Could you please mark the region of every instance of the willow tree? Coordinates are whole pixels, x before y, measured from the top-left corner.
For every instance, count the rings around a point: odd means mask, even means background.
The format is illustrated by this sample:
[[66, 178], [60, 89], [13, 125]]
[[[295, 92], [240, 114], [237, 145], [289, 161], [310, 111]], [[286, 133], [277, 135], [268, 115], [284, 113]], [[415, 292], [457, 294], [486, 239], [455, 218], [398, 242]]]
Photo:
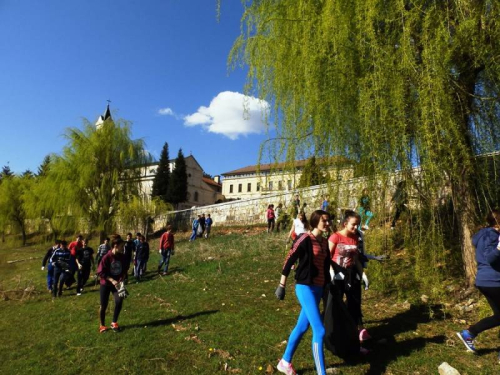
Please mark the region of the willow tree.
[[496, 1], [453, 0], [445, 1], [413, 0], [386, 1], [374, 0], [333, 0], [297, 1], [249, 0], [245, 2], [241, 36], [235, 41], [229, 63], [248, 65], [247, 93], [259, 96], [273, 104], [272, 120], [284, 151], [283, 159], [293, 160], [298, 152], [310, 150], [316, 155], [342, 155], [356, 161], [368, 173], [381, 177], [397, 169], [411, 182], [416, 179], [413, 167], [420, 166], [419, 185], [427, 202], [433, 202], [444, 185], [449, 187], [461, 246], [464, 267], [469, 283], [473, 280], [475, 270], [474, 253], [470, 239], [471, 228], [482, 214], [481, 210], [499, 199], [488, 193], [488, 176], [479, 173], [477, 154], [499, 150], [500, 79], [500, 3]]
[[69, 128], [65, 134], [69, 142], [63, 149], [62, 155], [52, 157], [53, 161], [47, 177], [57, 184], [60, 199], [66, 203], [68, 212], [74, 217], [81, 218], [87, 222], [90, 230], [99, 231], [102, 238], [113, 230], [120, 202], [127, 200], [131, 196], [139, 194], [139, 178], [142, 167], [150, 160], [145, 152], [143, 140], [131, 140], [130, 135], [130, 124], [123, 120], [115, 121], [109, 118], [97, 128], [88, 121], [84, 121], [83, 129]]

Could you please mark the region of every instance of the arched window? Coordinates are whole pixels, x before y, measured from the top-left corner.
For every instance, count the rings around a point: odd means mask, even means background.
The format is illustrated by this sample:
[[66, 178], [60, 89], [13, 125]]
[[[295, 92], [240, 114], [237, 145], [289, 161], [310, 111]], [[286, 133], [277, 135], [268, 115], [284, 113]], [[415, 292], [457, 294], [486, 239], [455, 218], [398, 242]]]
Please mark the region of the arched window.
[[197, 202], [198, 202], [198, 193], [196, 190], [194, 193], [194, 201]]

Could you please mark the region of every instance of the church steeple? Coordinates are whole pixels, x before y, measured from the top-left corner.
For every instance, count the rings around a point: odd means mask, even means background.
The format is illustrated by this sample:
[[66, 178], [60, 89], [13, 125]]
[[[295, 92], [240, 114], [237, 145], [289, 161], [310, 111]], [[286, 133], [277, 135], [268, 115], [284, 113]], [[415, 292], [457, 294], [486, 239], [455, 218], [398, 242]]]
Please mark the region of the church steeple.
[[106, 110], [104, 114], [100, 116], [99, 117], [95, 124], [96, 128], [98, 129], [102, 126], [105, 121], [109, 119], [112, 120], [112, 118], [110, 110], [110, 100], [108, 100], [108, 102]]

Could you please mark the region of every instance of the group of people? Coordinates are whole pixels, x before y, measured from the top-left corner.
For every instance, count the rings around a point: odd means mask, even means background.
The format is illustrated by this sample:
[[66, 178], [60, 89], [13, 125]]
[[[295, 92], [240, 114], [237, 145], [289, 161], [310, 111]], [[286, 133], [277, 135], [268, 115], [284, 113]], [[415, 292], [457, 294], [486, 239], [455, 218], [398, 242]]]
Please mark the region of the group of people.
[[326, 297], [331, 293], [335, 294], [342, 302], [345, 297], [348, 314], [346, 318], [355, 326], [355, 340], [359, 340], [358, 352], [364, 355], [368, 351], [360, 345], [371, 338], [364, 326], [361, 306], [362, 294], [362, 282], [367, 289], [369, 282], [365, 270], [369, 259], [382, 261], [384, 256], [372, 256], [365, 253], [363, 235], [360, 229], [361, 218], [359, 214], [350, 210], [344, 211], [340, 231], [333, 230], [330, 214], [323, 210], [315, 210], [307, 221], [304, 212], [300, 212], [294, 222], [289, 236], [294, 242], [285, 260], [279, 285], [275, 293], [279, 300], [285, 299], [286, 284], [289, 275], [294, 266], [296, 283], [295, 292], [302, 309], [295, 327], [291, 333], [284, 354], [277, 367], [280, 372], [291, 375], [296, 373], [292, 364], [293, 355], [302, 337], [310, 325], [313, 331], [312, 344], [313, 359], [318, 374], [325, 374], [323, 343], [325, 336], [325, 328], [319, 306], [322, 298], [326, 309]]
[[[91, 270], [95, 271], [97, 264], [96, 279], [100, 284], [100, 322], [99, 333], [109, 330], [105, 324], [105, 315], [111, 293], [115, 302], [113, 317], [110, 328], [115, 331], [119, 331], [118, 320], [124, 299], [129, 294], [124, 285], [128, 282], [128, 271], [133, 263], [133, 273], [138, 283], [145, 274], [150, 254], [149, 244], [141, 233], [137, 233], [134, 241], [130, 232], [124, 241], [119, 234], [115, 234], [110, 238], [105, 238], [103, 242], [99, 247], [94, 261], [94, 250], [88, 246], [88, 240], [79, 235], [69, 246], [65, 240], [56, 240], [53, 246], [49, 248], [42, 261], [42, 271], [47, 267], [47, 288], [54, 298], [62, 296], [64, 287], [69, 288], [75, 281], [74, 273], [77, 273], [77, 285], [76, 292], [77, 296], [81, 295], [90, 276]], [[165, 276], [168, 271], [171, 256], [175, 246], [172, 225], [167, 225], [165, 233], [161, 236], [159, 250], [161, 257], [158, 267], [158, 272]]]
[[213, 226], [213, 220], [210, 214], [205, 215], [205, 213], [199, 215], [192, 221], [191, 230], [192, 228], [192, 233], [190, 237], [189, 242], [194, 241], [198, 238], [203, 238], [208, 239], [210, 235], [212, 224]]

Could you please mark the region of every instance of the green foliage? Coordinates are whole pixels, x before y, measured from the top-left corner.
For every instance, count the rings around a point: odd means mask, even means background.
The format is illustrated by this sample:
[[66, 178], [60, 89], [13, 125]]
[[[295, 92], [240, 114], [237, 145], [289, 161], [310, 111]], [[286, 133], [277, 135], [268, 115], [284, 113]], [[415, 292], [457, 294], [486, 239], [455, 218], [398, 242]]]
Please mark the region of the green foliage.
[[175, 161], [175, 166], [171, 176], [168, 194], [170, 202], [175, 205], [179, 203], [187, 201], [187, 168], [184, 156], [181, 148]]
[[131, 140], [130, 135], [130, 124], [123, 120], [114, 121], [108, 118], [99, 129], [85, 120], [83, 129], [69, 128], [66, 133], [68, 144], [63, 150], [62, 156], [54, 156], [48, 177], [57, 184], [61, 201], [68, 207], [61, 213], [68, 212], [74, 216], [85, 220], [88, 224], [90, 231], [97, 230], [101, 232], [101, 236], [111, 233], [114, 229], [115, 219], [120, 202], [127, 200], [130, 196], [138, 194], [138, 179], [141, 169], [149, 160], [144, 151], [144, 145], [142, 140]]
[[[485, 176], [479, 168], [476, 154], [500, 150], [500, 67], [495, 56], [500, 56], [500, 25], [500, 3], [491, 1], [465, 1], [431, 2], [423, 0], [410, 2], [349, 1], [279, 2], [271, 0], [244, 1], [245, 10], [242, 20], [242, 33], [235, 42], [229, 61], [233, 66], [240, 63], [248, 66], [248, 82], [246, 91], [272, 103], [271, 120], [276, 129], [278, 144], [271, 148], [278, 159], [295, 160], [297, 155], [344, 156], [356, 162], [356, 175], [374, 177], [370, 180], [373, 188], [377, 179], [391, 184], [390, 173], [399, 170], [410, 191], [417, 192], [411, 202], [416, 209], [439, 211], [438, 201], [448, 194], [453, 202], [453, 216], [457, 224], [455, 238], [460, 240], [464, 263], [469, 282], [473, 279], [474, 253], [470, 239], [471, 229], [499, 198], [498, 192], [491, 190], [495, 182], [491, 174]], [[445, 217], [431, 221], [437, 234], [446, 228], [441, 224], [451, 218]], [[421, 166], [417, 174], [412, 170], [416, 165]]]
[[156, 197], [160, 198], [164, 203], [169, 202], [168, 189], [170, 181], [170, 174], [169, 157], [168, 144], [169, 143], [165, 142], [161, 154], [160, 159], [156, 173], [153, 183], [152, 190], [152, 197]]
[[308, 159], [303, 169], [302, 173], [298, 187], [301, 188], [322, 184], [326, 182], [326, 178], [324, 174], [321, 169], [320, 165], [316, 163], [316, 159], [314, 155]]
[[139, 231], [147, 235], [149, 232], [149, 226], [153, 218], [165, 213], [174, 210], [170, 204], [166, 203], [159, 198], [150, 199], [133, 196], [131, 200], [120, 202], [119, 211], [119, 218], [122, 228], [132, 231]]
[[16, 229], [21, 232], [24, 246], [26, 243], [27, 227], [27, 214], [24, 203], [24, 195], [30, 192], [33, 182], [32, 178], [11, 175], [3, 178], [0, 187], [0, 225], [3, 233], [5, 231], [7, 225], [10, 225], [12, 229]]

